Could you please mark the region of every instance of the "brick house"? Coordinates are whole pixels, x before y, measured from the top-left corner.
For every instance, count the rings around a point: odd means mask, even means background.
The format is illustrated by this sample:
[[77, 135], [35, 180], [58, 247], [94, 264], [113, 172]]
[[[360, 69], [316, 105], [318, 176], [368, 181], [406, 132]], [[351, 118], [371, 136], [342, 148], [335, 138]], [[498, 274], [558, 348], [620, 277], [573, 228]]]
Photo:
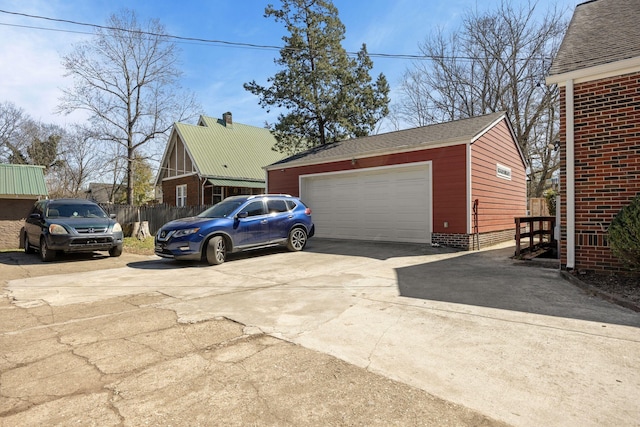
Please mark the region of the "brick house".
[[156, 180], [156, 187], [162, 187], [162, 202], [172, 206], [196, 206], [216, 203], [228, 196], [243, 194], [260, 194], [265, 192], [265, 173], [263, 167], [280, 159], [284, 156], [272, 150], [276, 140], [268, 129], [251, 126], [233, 122], [231, 112], [226, 112], [220, 120], [205, 116], [200, 117], [197, 125], [175, 123], [170, 135]]
[[561, 168], [559, 205], [561, 230], [560, 243], [561, 264], [563, 268], [598, 271], [623, 271], [623, 267], [610, 251], [607, 240], [607, 230], [615, 215], [640, 192], [640, 24], [640, 3], [636, 0], [597, 0], [580, 4], [576, 8], [566, 34], [546, 80], [548, 85], [555, 84], [560, 87], [560, 164]]
[[37, 200], [47, 197], [48, 193], [44, 177], [44, 167], [40, 166], [5, 164], [0, 164], [0, 249], [17, 249], [21, 246], [20, 235], [26, 217]]
[[318, 147], [267, 166], [267, 184], [269, 193], [286, 193], [299, 196], [312, 208], [317, 237], [362, 240], [387, 241], [441, 244], [464, 249], [473, 249], [475, 243], [484, 246], [514, 239], [514, 217], [526, 215], [526, 166], [507, 115], [502, 112], [467, 119], [342, 141]]

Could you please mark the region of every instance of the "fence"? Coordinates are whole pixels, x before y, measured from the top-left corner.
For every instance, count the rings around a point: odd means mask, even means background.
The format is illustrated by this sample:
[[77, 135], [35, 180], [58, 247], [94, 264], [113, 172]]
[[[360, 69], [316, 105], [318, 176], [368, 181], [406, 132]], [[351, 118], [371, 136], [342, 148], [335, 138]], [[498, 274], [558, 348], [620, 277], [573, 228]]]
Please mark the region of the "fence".
[[544, 198], [529, 198], [529, 216], [535, 217], [544, 216], [550, 216], [547, 200]]
[[122, 224], [147, 221], [149, 225], [149, 231], [153, 236], [163, 224], [172, 220], [196, 215], [212, 205], [180, 207], [171, 206], [164, 204], [138, 207], [126, 205], [101, 204], [101, 207], [109, 214], [115, 214], [118, 221]]
[[[516, 248], [515, 257], [520, 256], [523, 249], [521, 246], [521, 239], [529, 238], [529, 244], [526, 249], [530, 252], [533, 252], [546, 244], [552, 245], [556, 218], [551, 216], [538, 216], [536, 217], [516, 217], [515, 220], [516, 233], [515, 237], [516, 243]], [[537, 243], [533, 240], [537, 237]], [[522, 228], [524, 226], [524, 233]]]

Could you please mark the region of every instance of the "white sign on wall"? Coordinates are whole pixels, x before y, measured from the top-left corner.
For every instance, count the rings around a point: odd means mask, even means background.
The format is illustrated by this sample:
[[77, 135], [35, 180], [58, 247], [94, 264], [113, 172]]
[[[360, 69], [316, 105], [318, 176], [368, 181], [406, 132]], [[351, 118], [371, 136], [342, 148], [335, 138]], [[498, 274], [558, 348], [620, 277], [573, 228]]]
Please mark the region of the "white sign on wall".
[[496, 164], [497, 177], [509, 180], [511, 180], [511, 168], [508, 167], [500, 164]]

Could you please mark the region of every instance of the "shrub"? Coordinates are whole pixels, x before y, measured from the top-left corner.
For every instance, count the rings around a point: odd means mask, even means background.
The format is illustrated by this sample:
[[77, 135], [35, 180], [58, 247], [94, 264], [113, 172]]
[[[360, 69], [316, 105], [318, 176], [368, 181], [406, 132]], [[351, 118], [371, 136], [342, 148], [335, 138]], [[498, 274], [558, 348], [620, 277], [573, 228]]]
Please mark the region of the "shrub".
[[611, 223], [609, 230], [609, 243], [614, 255], [628, 267], [632, 270], [640, 270], [640, 194], [632, 200], [630, 205], [623, 207]]

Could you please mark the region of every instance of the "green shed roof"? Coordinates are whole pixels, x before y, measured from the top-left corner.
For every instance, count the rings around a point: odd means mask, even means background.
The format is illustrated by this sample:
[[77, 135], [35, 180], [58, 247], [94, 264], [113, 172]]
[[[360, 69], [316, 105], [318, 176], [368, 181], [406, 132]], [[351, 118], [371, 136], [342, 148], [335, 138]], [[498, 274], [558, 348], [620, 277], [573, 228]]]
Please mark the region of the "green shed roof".
[[236, 123], [226, 125], [223, 120], [202, 116], [200, 121], [203, 125], [193, 125], [181, 123], [175, 123], [175, 131], [179, 134], [199, 172], [202, 177], [255, 181], [264, 181], [265, 177], [264, 167], [280, 160], [284, 157], [282, 153], [278, 153], [272, 149], [276, 141], [268, 129]]
[[44, 177], [44, 166], [5, 164], [0, 164], [0, 197], [9, 197], [22, 198], [30, 196], [46, 196], [48, 193]]

